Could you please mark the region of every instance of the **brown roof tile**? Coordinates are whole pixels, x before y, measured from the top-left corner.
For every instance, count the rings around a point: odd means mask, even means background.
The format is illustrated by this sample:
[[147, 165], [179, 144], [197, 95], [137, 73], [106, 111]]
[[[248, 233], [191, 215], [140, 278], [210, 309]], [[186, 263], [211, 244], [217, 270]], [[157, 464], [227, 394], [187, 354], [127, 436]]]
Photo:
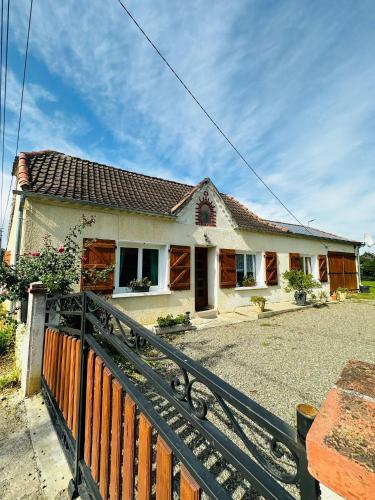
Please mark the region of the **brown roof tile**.
[[[53, 151], [41, 151], [37, 152], [23, 153], [15, 158], [14, 171], [18, 176], [22, 189], [43, 195], [47, 195], [81, 201], [86, 201], [98, 204], [155, 214], [166, 215], [173, 215], [174, 211], [184, 203], [195, 190], [196, 186], [189, 185], [133, 172], [66, 155]], [[288, 230], [260, 218], [234, 198], [228, 195], [222, 194], [223, 200], [237, 225], [242, 228], [259, 231], [284, 232]]]

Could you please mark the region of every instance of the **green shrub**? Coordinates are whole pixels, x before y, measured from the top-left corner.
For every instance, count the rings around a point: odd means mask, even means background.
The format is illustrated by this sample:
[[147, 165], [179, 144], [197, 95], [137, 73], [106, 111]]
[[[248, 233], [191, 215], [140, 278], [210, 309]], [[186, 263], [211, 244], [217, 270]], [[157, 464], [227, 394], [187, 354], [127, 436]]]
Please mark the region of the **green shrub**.
[[317, 288], [321, 288], [321, 284], [317, 281], [315, 281], [312, 274], [306, 274], [300, 270], [292, 269], [283, 273], [282, 276], [287, 282], [287, 286], [285, 287], [285, 291], [289, 293], [289, 292], [294, 291], [301, 292], [312, 293], [313, 289]]
[[169, 314], [165, 316], [161, 316], [157, 318], [157, 323], [159, 327], [169, 327], [179, 325], [188, 325], [190, 322], [190, 318], [188, 313], [182, 313], [184, 314], [180, 314], [175, 317], [173, 315]]
[[266, 302], [266, 298], [262, 296], [252, 296], [250, 299], [252, 303], [259, 304], [265, 304]]
[[20, 374], [18, 369], [14, 367], [11, 371], [1, 376], [0, 377], [0, 391], [1, 391], [6, 388], [14, 387], [19, 384], [20, 378]]
[[17, 322], [11, 318], [7, 319], [0, 318], [0, 356], [10, 351], [14, 347], [15, 341], [16, 328]]

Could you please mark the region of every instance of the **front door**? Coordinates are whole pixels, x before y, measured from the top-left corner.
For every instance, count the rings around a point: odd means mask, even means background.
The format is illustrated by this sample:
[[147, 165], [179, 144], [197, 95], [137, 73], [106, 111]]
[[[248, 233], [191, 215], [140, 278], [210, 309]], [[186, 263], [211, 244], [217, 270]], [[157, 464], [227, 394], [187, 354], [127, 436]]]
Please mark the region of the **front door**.
[[207, 271], [207, 248], [200, 247], [196, 247], [195, 250], [195, 307], [197, 311], [207, 309], [208, 305], [208, 294]]

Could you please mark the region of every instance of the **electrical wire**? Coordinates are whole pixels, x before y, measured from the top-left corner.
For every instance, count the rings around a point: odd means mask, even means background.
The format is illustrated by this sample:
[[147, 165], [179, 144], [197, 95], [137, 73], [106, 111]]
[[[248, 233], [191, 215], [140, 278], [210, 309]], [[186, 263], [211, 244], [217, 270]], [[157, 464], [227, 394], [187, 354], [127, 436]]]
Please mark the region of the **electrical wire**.
[[0, 196], [1, 204], [1, 221], [3, 217], [3, 194], [4, 172], [4, 164], [5, 142], [6, 116], [6, 110], [7, 88], [7, 74], [8, 66], [9, 28], [9, 18], [10, 4], [10, 0], [8, 0], [7, 7], [7, 16], [6, 31], [5, 54], [5, 63], [4, 86], [4, 93], [3, 116], [2, 139], [1, 171], [1, 198]]
[[[26, 78], [26, 74], [28, 58], [29, 44], [31, 25], [32, 14], [33, 4], [33, 0], [30, 0], [30, 5], [28, 23], [27, 37], [26, 44], [24, 62], [23, 74], [21, 94], [19, 114], [18, 122], [17, 137], [16, 143], [15, 158], [18, 153], [21, 124], [23, 107], [24, 94], [24, 90]], [[4, 228], [5, 219], [9, 202], [11, 190], [12, 190], [12, 180], [11, 182], [8, 191], [7, 199], [4, 213], [2, 221], [1, 228]]]
[[315, 236], [306, 225], [303, 224], [298, 218], [287, 206], [280, 198], [267, 184], [248, 161], [214, 119], [182, 79], [144, 30], [125, 5], [122, 0], [117, 0], [120, 5], [135, 25], [162, 60], [195, 102], [218, 131], [239, 157], [275, 199], [279, 202], [292, 218], [298, 222], [310, 235]]

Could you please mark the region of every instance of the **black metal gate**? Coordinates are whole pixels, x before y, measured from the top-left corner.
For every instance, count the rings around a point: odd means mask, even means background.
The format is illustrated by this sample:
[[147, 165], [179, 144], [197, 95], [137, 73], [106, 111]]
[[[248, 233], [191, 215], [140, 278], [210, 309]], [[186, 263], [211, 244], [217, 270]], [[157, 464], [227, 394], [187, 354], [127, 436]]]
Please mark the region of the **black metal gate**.
[[308, 474], [305, 444], [294, 429], [242, 393], [92, 292], [48, 298], [42, 384], [42, 390], [51, 416], [71, 467], [74, 479], [69, 486], [71, 496], [80, 495], [84, 498], [149, 498], [155, 494], [157, 499], [180, 498], [252, 498], [261, 497], [279, 499], [290, 498], [317, 499], [316, 481]]

